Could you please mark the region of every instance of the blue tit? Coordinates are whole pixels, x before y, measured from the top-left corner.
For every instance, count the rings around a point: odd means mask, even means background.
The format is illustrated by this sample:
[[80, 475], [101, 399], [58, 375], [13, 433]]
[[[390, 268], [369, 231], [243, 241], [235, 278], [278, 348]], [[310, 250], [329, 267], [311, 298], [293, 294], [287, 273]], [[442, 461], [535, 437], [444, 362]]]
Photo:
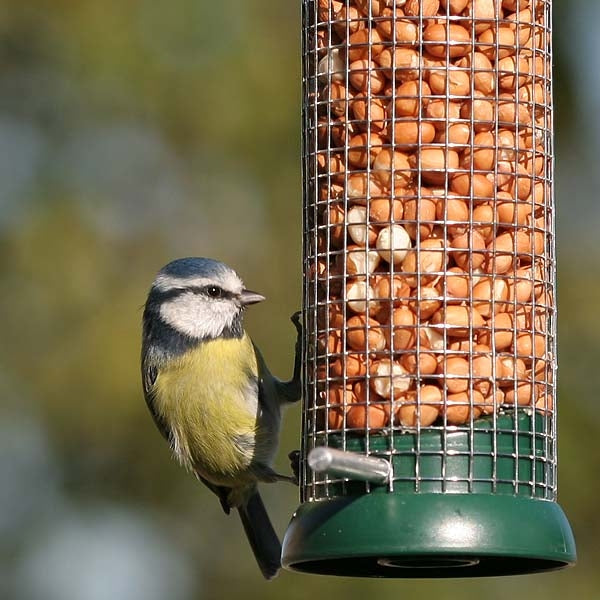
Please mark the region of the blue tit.
[[258, 482], [295, 481], [293, 477], [277, 474], [272, 467], [278, 444], [282, 406], [300, 399], [300, 324], [298, 314], [291, 318], [298, 331], [293, 378], [285, 383], [270, 373], [261, 354], [243, 328], [243, 315], [247, 306], [264, 300], [263, 296], [247, 289], [235, 271], [223, 263], [207, 258], [182, 258], [169, 263], [157, 275], [149, 292], [143, 316], [142, 357], [142, 376], [145, 399], [159, 430], [168, 441], [174, 455], [183, 466], [192, 472], [218, 496], [225, 512], [237, 509], [258, 564], [266, 579], [274, 577], [280, 568], [281, 546], [257, 489]]

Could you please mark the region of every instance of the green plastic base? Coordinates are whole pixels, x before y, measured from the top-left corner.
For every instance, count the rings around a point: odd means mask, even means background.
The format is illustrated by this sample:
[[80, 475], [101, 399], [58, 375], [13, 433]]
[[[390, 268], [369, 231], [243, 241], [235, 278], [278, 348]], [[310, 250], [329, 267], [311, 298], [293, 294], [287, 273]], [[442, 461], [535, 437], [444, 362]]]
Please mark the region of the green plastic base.
[[421, 493], [415, 494], [382, 493], [353, 496], [303, 503], [293, 517], [284, 538], [282, 562], [287, 569], [311, 573], [345, 576], [407, 578], [475, 577], [523, 574], [557, 569], [573, 564], [576, 559], [575, 543], [568, 521], [559, 505], [554, 502], [510, 495]]

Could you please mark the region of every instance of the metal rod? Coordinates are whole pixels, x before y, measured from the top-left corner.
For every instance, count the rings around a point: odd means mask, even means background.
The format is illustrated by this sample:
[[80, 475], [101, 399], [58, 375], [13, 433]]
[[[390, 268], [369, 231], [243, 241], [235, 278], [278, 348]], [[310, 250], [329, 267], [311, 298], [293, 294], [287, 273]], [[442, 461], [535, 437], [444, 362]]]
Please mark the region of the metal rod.
[[308, 454], [308, 464], [312, 470], [319, 473], [324, 472], [340, 477], [375, 483], [385, 483], [389, 480], [392, 471], [390, 462], [382, 458], [371, 457], [359, 454], [326, 447], [316, 447]]

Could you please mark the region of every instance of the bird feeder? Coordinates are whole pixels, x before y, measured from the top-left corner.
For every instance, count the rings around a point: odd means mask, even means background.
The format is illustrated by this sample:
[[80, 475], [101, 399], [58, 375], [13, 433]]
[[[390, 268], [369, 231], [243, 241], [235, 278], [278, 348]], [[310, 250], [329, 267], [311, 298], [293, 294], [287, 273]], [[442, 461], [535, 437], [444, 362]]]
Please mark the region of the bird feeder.
[[567, 519], [557, 502], [555, 241], [554, 237], [551, 0], [303, 0], [304, 362], [303, 430], [300, 463], [301, 504], [292, 519], [284, 540], [283, 565], [296, 571], [351, 576], [400, 577], [457, 577], [518, 574], [560, 568], [575, 562], [575, 545]]

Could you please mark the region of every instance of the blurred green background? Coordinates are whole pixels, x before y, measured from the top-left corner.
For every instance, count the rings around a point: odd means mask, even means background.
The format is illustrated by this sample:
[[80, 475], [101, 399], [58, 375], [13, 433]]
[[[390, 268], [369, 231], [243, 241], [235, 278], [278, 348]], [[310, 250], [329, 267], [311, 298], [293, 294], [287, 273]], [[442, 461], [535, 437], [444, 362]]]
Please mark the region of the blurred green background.
[[[153, 425], [142, 398], [138, 371], [141, 307], [156, 269], [179, 255], [209, 255], [229, 262], [269, 301], [249, 311], [246, 324], [276, 373], [286, 377], [291, 370], [294, 333], [288, 317], [301, 303], [300, 56], [300, 2], [222, 0], [218, 2], [142, 0], [2, 0], [0, 13], [0, 308], [3, 323], [0, 356], [0, 597], [12, 600], [179, 600], [242, 596], [246, 598], [362, 598], [371, 593], [380, 598], [525, 598], [532, 599], [597, 598], [600, 594], [600, 471], [598, 397], [600, 250], [597, 245], [600, 210], [597, 200], [600, 90], [598, 21], [600, 9], [595, 0], [555, 1], [556, 122], [560, 340], [559, 497], [574, 529], [579, 549], [578, 567], [553, 574], [483, 580], [429, 581], [376, 581], [318, 577], [285, 572], [268, 585], [260, 577], [235, 515], [226, 519], [214, 497], [170, 460], [168, 450]], [[264, 488], [264, 497], [281, 535], [298, 501], [296, 489], [282, 484]], [[287, 469], [286, 452], [299, 445], [299, 407], [289, 409], [278, 468]]]

